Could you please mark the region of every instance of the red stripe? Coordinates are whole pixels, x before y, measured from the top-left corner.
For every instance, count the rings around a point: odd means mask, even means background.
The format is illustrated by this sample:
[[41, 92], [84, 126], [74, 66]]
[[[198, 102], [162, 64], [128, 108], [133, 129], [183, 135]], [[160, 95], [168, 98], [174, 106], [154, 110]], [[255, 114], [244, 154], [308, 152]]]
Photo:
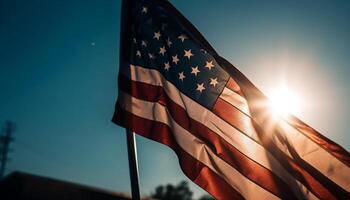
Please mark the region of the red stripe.
[[[290, 116], [287, 120], [287, 123], [296, 128], [303, 134], [319, 146], [327, 151], [340, 161], [349, 167], [350, 167], [350, 153], [339, 145], [321, 134], [294, 116]], [[238, 83], [231, 77], [227, 83], [226, 87], [239, 94], [247, 100], [249, 105], [251, 102], [253, 106], [256, 101], [266, 102], [267, 98], [242, 74], [234, 67], [229, 69], [234, 70], [233, 74], [238, 76], [236, 80], [244, 81], [241, 84], [241, 88]], [[243, 95], [243, 90], [244, 92], [247, 95]], [[228, 62], [223, 61], [226, 63]], [[231, 65], [230, 63], [227, 64]]]
[[[260, 108], [255, 106], [256, 102], [267, 102], [268, 98], [250, 81], [236, 68], [228, 61], [224, 58], [214, 54], [215, 59], [220, 65], [222, 67], [227, 71], [240, 87], [241, 91], [244, 95], [243, 95], [248, 102], [250, 109], [250, 113], [259, 113]], [[343, 163], [349, 167], [350, 159], [350, 154], [343, 148], [339, 145], [325, 137], [304, 123], [300, 120], [293, 116], [288, 122], [293, 126], [294, 126], [300, 130], [300, 132], [320, 146], [322, 148], [326, 150], [336, 158]], [[342, 193], [347, 191], [343, 190], [339, 191]], [[348, 192], [346, 196], [350, 198]]]
[[[292, 126], [296, 128], [303, 134], [319, 146], [324, 149], [331, 154], [341, 162], [345, 164], [346, 166], [350, 167], [350, 153], [345, 149], [338, 144], [329, 139], [318, 132], [294, 116], [289, 116], [286, 122]], [[244, 88], [246, 93], [252, 93], [245, 98], [248, 102], [252, 101], [253, 104], [259, 97], [261, 102], [266, 102], [267, 99], [256, 87], [246, 83]], [[227, 83], [226, 87], [239, 94], [243, 97], [245, 97], [241, 88], [237, 82], [231, 77]]]
[[[264, 131], [247, 116], [241, 112], [236, 108], [227, 102], [220, 98], [219, 97], [216, 103], [213, 108], [213, 112], [245, 134], [249, 135], [247, 130], [244, 125], [252, 126], [258, 135], [260, 141], [257, 141], [273, 155], [277, 158], [277, 159], [293, 176], [307, 187], [311, 191], [320, 198], [335, 199], [335, 197], [343, 197], [348, 195], [348, 193], [309, 164], [300, 158], [295, 155], [292, 160], [286, 155], [275, 145]], [[272, 130], [276, 136], [281, 134], [275, 130]], [[292, 152], [292, 147], [288, 149]]]
[[236, 128], [246, 133], [250, 128], [252, 126], [251, 121], [251, 119], [245, 114], [224, 100], [220, 98], [218, 98], [212, 110], [214, 113], [223, 119]]
[[198, 161], [182, 149], [176, 142], [171, 131], [167, 125], [162, 123], [142, 118], [124, 110], [117, 104], [115, 114], [113, 118], [113, 122], [117, 124], [133, 131], [140, 135], [166, 145], [174, 150], [178, 157], [180, 165], [183, 171], [191, 180], [204, 189], [212, 195], [217, 199], [221, 200], [244, 199], [243, 197], [226, 182], [222, 178], [216, 174], [209, 168], [202, 163]]
[[226, 87], [235, 92], [243, 97], [244, 97], [244, 96], [239, 86], [236, 81], [233, 80], [235, 79], [229, 78], [228, 82], [226, 83]]
[[301, 121], [297, 118], [293, 116], [290, 116], [287, 120], [288, 123], [292, 126], [296, 128], [311, 140], [327, 151], [347, 166], [350, 167], [350, 154], [343, 148], [339, 145], [322, 135], [312, 128]]
[[280, 178], [267, 169], [246, 156], [214, 132], [209, 129], [205, 126], [189, 117], [185, 110], [170, 99], [167, 95], [162, 87], [129, 80], [126, 77], [120, 76], [120, 89], [139, 99], [152, 102], [157, 102], [167, 107], [173, 119], [184, 128], [203, 141], [206, 145], [212, 149], [214, 153], [236, 169], [242, 174], [257, 184], [276, 195], [284, 199], [296, 199], [290, 187]]

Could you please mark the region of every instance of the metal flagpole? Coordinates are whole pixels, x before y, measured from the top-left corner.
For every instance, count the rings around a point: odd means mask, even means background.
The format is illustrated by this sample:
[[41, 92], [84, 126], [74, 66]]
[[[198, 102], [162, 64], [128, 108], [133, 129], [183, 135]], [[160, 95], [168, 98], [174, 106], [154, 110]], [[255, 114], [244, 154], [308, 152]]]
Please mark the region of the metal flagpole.
[[[126, 129], [127, 142], [128, 154], [129, 165], [130, 179], [131, 185], [132, 199], [135, 200], [140, 200], [139, 180], [138, 175], [137, 155], [136, 146], [135, 134], [131, 131]], [[128, 0], [122, 0], [121, 15], [121, 19], [120, 40], [120, 56], [119, 60], [120, 66], [121, 68], [123, 64], [123, 60], [127, 60], [127, 57], [125, 49], [127, 49], [127, 43], [125, 39], [125, 32], [128, 18], [127, 16], [130, 12], [129, 13], [129, 9], [132, 3], [132, 1]]]
[[135, 138], [135, 134], [131, 131], [126, 129], [127, 141], [128, 154], [129, 166], [130, 177], [131, 185], [132, 199], [135, 200], [140, 200], [139, 180], [138, 172], [137, 155], [136, 142]]

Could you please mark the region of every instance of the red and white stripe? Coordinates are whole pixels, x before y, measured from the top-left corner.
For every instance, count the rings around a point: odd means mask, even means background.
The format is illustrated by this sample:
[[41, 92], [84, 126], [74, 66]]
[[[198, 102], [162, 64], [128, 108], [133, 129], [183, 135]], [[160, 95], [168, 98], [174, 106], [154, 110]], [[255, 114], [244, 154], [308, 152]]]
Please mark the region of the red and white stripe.
[[[266, 129], [257, 118], [251, 115], [248, 103], [235, 81], [230, 79], [211, 111], [207, 109], [179, 91], [173, 84], [169, 82], [156, 70], [130, 65], [129, 71], [119, 74], [119, 87], [121, 91], [118, 100], [117, 123], [127, 127], [144, 136], [170, 146], [178, 155], [182, 169], [189, 178], [202, 187], [218, 199], [242, 198], [247, 199], [325, 199], [335, 199], [348, 196], [350, 173], [348, 165], [321, 146], [311, 138], [302, 132], [304, 126], [294, 126], [286, 121], [278, 122], [279, 131], [284, 133], [284, 138], [292, 147], [293, 151], [272, 134], [266, 134]], [[340, 156], [347, 157], [344, 153], [340, 152]]]
[[[323, 174], [346, 190], [350, 190], [349, 173], [349, 157], [343, 156], [338, 156], [334, 155], [334, 151], [328, 151], [323, 147], [329, 145], [328, 141], [316, 142], [322, 140], [314, 135], [314, 140], [307, 135], [307, 133], [311, 135], [310, 130], [301, 130], [301, 127], [296, 127], [296, 122], [290, 121], [293, 119], [288, 119], [286, 120], [281, 118], [272, 125], [278, 127], [280, 132], [284, 133], [283, 135], [288, 142], [300, 157], [315, 168], [316, 168]], [[244, 132], [250, 135], [255, 141], [259, 141], [259, 137], [254, 129], [251, 125], [251, 120], [259, 121], [255, 117], [250, 115], [247, 101], [242, 97], [231, 89], [231, 90], [225, 88], [214, 107], [214, 112], [228, 121], [233, 125], [237, 127]], [[293, 152], [290, 152], [284, 145], [279, 139], [275, 138], [270, 138], [279, 148], [282, 151], [291, 158], [293, 158]], [[267, 136], [276, 137], [275, 135], [267, 134]], [[343, 157], [348, 158], [343, 160], [338, 157]], [[331, 171], [328, 167], [334, 168]], [[293, 118], [294, 121], [298, 119]], [[297, 122], [301, 123], [303, 122], [299, 121]]]

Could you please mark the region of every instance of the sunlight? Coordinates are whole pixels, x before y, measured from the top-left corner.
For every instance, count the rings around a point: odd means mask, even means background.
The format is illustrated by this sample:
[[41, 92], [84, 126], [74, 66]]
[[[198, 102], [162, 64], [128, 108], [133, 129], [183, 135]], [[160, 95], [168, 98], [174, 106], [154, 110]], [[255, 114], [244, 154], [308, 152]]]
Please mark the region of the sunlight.
[[285, 117], [290, 114], [294, 114], [295, 115], [299, 113], [301, 104], [299, 97], [291, 90], [286, 87], [282, 87], [278, 89], [270, 96], [270, 108], [272, 109], [273, 113], [283, 117]]

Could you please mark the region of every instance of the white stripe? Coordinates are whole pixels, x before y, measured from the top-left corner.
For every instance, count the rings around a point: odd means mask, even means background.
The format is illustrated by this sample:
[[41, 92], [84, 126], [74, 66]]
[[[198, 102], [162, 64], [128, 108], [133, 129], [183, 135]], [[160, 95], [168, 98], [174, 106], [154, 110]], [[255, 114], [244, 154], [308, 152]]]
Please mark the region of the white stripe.
[[[271, 119], [271, 127], [266, 126], [267, 118], [262, 122], [266, 125], [260, 127], [273, 128], [279, 127], [279, 131], [285, 136], [285, 138], [297, 153], [302, 159], [309, 163], [316, 168], [316, 169], [343, 188], [348, 191], [350, 190], [350, 169], [345, 164], [340, 161], [327, 151], [321, 147], [302, 133], [297, 129], [288, 123], [283, 119], [276, 121], [276, 119]], [[220, 96], [224, 100], [237, 108], [247, 115], [247, 119], [241, 121], [249, 121], [249, 115], [251, 118], [247, 101], [242, 97], [228, 88], [225, 88]], [[274, 143], [287, 155], [291, 158], [294, 158], [289, 151], [285, 144], [286, 141], [280, 141], [276, 135], [269, 135]], [[258, 141], [258, 138], [256, 134], [253, 133], [255, 132], [252, 128], [246, 127], [249, 132], [253, 131], [252, 134], [248, 134]], [[259, 120], [255, 118], [252, 118], [258, 122]], [[271, 116], [269, 113], [265, 116]]]
[[249, 108], [247, 103], [246, 99], [245, 99], [241, 96], [235, 92], [230, 89], [225, 87], [221, 95], [220, 94], [220, 98], [224, 100], [230, 104], [236, 107], [240, 110], [246, 114], [250, 116]]
[[[277, 122], [272, 122], [271, 127], [266, 127], [268, 128], [275, 127], [279, 126], [286, 140], [294, 147], [293, 150], [295, 150], [302, 159], [309, 163], [316, 168], [316, 169], [343, 188], [348, 191], [350, 190], [350, 169], [345, 164], [341, 162], [331, 154], [313, 141], [303, 134], [297, 129], [282, 119]], [[247, 101], [241, 96], [235, 92], [225, 87], [220, 97], [228, 103], [239, 109], [243, 113], [251, 117]], [[293, 157], [285, 145], [285, 141], [280, 141], [274, 134], [272, 141], [286, 154], [291, 158]], [[258, 137], [252, 127], [248, 127], [251, 126], [245, 122], [251, 121], [247, 116], [247, 119], [242, 119], [242, 123], [244, 122], [245, 127], [250, 136], [254, 138], [254, 140], [259, 141]], [[262, 123], [266, 124], [266, 119]], [[266, 126], [260, 126], [265, 128]]]
[[322, 148], [315, 143], [310, 141], [310, 139], [283, 120], [282, 120], [277, 124], [279, 127], [279, 131], [281, 131], [286, 141], [281, 141], [276, 136], [274, 139], [275, 144], [277, 144], [287, 152], [289, 151], [285, 144], [287, 142], [293, 147], [292, 151], [296, 151], [301, 158], [315, 167], [322, 173], [330, 179], [346, 190], [350, 192], [350, 168], [335, 158], [327, 151]]
[[245, 199], [256, 199], [256, 198], [269, 200], [272, 199], [280, 199], [247, 178], [240, 173], [234, 168], [222, 160], [218, 157], [206, 146], [204, 142], [194, 136], [175, 122], [172, 118], [167, 109], [163, 106], [161, 104], [149, 102], [137, 99], [120, 91], [119, 96], [124, 104], [122, 107], [133, 114], [143, 118], [164, 123], [170, 127], [174, 135], [177, 142], [183, 150], [190, 154], [194, 158], [208, 167], [225, 180], [229, 185], [240, 193]]
[[[288, 184], [297, 196], [301, 197], [301, 195], [308, 197], [308, 199], [317, 199], [306, 187], [287, 172], [273, 156], [260, 145], [250, 138], [246, 136], [207, 109], [195, 102], [182, 93], [171, 83], [166, 80], [158, 71], [135, 66], [131, 66], [130, 71], [130, 75], [132, 80], [163, 87], [168, 96], [176, 103], [186, 110], [190, 117], [206, 126], [248, 157], [271, 171], [278, 176]], [[299, 194], [301, 189], [303, 194]]]
[[[348, 191], [350, 190], [350, 171], [347, 166], [321, 147], [283, 119], [279, 120], [275, 118], [270, 120], [271, 124], [270, 126], [266, 126], [267, 121], [267, 117], [266, 117], [262, 123], [266, 124], [260, 127], [268, 129], [271, 128], [277, 129], [284, 135], [284, 141], [282, 141], [275, 135], [268, 135], [276, 145], [280, 149], [287, 155], [291, 158], [293, 158], [292, 154], [285, 144], [287, 142], [292, 146], [294, 151], [304, 160], [309, 163], [322, 173], [341, 187]], [[249, 115], [249, 109], [246, 100], [236, 93], [226, 88], [225, 88], [222, 95], [219, 96], [230, 104], [234, 106], [240, 110], [248, 116], [241, 116], [245, 118], [240, 121], [244, 122], [245, 128], [251, 137], [258, 141], [258, 138], [255, 131], [248, 122], [250, 121]], [[271, 116], [269, 113], [265, 115], [267, 116]], [[257, 122], [260, 120], [254, 118]], [[264, 132], [270, 132], [268, 130]]]

